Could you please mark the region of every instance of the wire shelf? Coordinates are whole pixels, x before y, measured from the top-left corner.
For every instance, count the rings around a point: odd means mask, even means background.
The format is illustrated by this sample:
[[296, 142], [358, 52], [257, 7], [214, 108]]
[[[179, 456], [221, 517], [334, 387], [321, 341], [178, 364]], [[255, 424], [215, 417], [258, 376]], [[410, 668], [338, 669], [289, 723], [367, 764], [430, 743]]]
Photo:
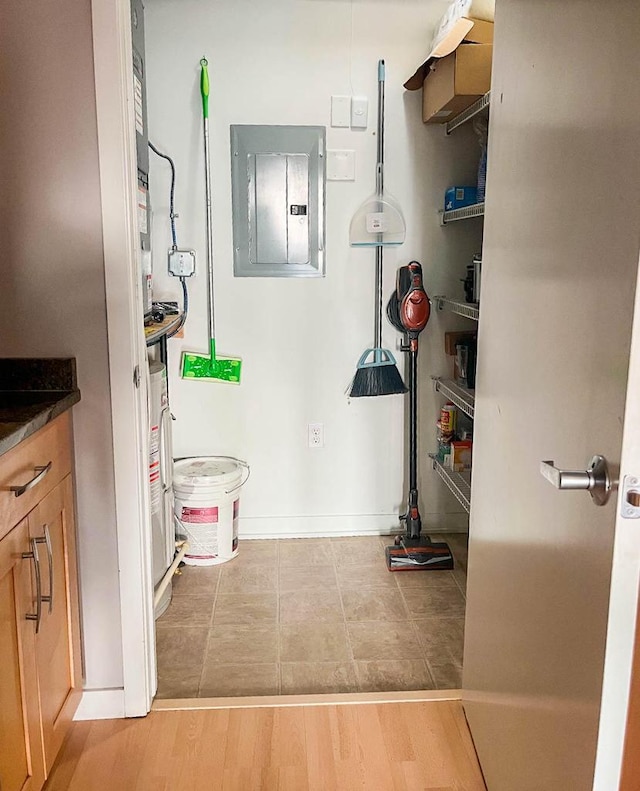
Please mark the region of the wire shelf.
[[474, 418], [475, 396], [473, 391], [458, 385], [455, 381], [433, 377], [436, 390], [440, 392], [456, 406], [472, 419]]
[[428, 454], [432, 460], [434, 469], [438, 474], [468, 514], [470, 512], [471, 490], [471, 474], [469, 470], [462, 473], [456, 472], [446, 468], [440, 462], [435, 454]]
[[481, 97], [469, 107], [457, 116], [449, 121], [445, 125], [445, 131], [447, 135], [485, 110], [489, 108], [490, 104], [490, 92], [488, 92], [483, 96]]
[[469, 303], [450, 299], [444, 296], [436, 296], [433, 298], [439, 310], [445, 310], [470, 319], [477, 321], [479, 320], [479, 307], [478, 303]]
[[447, 211], [439, 211], [442, 226], [452, 222], [462, 220], [483, 216], [485, 205], [483, 202], [461, 208]]

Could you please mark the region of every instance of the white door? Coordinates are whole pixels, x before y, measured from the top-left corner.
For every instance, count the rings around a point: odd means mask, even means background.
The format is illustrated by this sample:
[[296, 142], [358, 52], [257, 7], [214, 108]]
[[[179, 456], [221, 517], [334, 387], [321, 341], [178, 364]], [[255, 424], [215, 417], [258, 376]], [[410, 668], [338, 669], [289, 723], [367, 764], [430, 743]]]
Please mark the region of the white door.
[[[558, 491], [540, 473], [540, 461], [554, 459], [558, 467], [584, 471], [594, 453], [607, 457], [615, 476], [620, 465], [640, 238], [640, 11], [635, 0], [497, 0], [479, 348], [463, 696], [465, 709], [489, 791], [587, 791], [593, 787], [597, 756], [600, 791], [615, 791], [637, 595], [639, 541], [627, 520], [616, 519], [616, 495], [598, 508], [587, 492]], [[607, 681], [602, 691], [612, 569], [614, 574]], [[640, 426], [636, 413], [624, 433]], [[621, 473], [635, 456], [631, 445]], [[598, 748], [598, 723], [602, 711], [603, 729]], [[640, 401], [638, 384], [630, 392]]]

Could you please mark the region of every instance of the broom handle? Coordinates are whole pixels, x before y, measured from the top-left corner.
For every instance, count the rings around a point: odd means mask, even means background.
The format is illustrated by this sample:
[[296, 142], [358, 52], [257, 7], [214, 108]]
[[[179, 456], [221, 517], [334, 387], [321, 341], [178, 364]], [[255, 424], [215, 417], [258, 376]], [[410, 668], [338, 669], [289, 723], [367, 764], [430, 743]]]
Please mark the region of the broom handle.
[[384, 184], [383, 170], [384, 164], [384, 125], [385, 111], [384, 107], [385, 101], [385, 64], [384, 60], [378, 60], [378, 101], [377, 124], [377, 155], [376, 178], [376, 191], [378, 195], [382, 195]]
[[[384, 137], [384, 110], [385, 88], [385, 63], [381, 58], [378, 62], [378, 97], [377, 120], [377, 154], [376, 177], [376, 192], [378, 196], [382, 196], [383, 188]], [[375, 335], [374, 346], [382, 349], [383, 307], [383, 249], [380, 244], [376, 249], [376, 291], [377, 307], [375, 317]]]
[[208, 110], [209, 90], [208, 61], [203, 57], [200, 62], [201, 70], [201, 79], [200, 84], [201, 90], [203, 117], [204, 149], [206, 206], [207, 260], [207, 267], [208, 289], [207, 295], [208, 305], [209, 333], [209, 341], [215, 340], [214, 290], [213, 265], [213, 235], [210, 167], [209, 130], [209, 114]]
[[376, 271], [375, 275], [376, 279], [375, 283], [377, 306], [376, 304], [375, 324], [374, 331], [375, 335], [374, 342], [374, 347], [378, 348], [382, 348], [383, 307], [383, 288], [382, 284], [383, 262], [383, 248], [379, 245], [376, 249]]

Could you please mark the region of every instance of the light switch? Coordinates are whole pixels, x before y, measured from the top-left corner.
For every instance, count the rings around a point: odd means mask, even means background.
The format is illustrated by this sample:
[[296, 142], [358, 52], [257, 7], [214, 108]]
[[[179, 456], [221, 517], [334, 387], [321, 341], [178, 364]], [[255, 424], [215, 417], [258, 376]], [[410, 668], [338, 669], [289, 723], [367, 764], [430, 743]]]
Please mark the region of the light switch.
[[355, 180], [355, 151], [351, 150], [327, 150], [327, 165], [326, 178], [330, 181], [351, 181]]
[[351, 101], [351, 120], [350, 124], [352, 128], [366, 129], [368, 124], [368, 101], [367, 97], [353, 97]]
[[351, 123], [351, 96], [339, 96], [335, 95], [331, 97], [331, 127], [339, 127], [348, 128]]

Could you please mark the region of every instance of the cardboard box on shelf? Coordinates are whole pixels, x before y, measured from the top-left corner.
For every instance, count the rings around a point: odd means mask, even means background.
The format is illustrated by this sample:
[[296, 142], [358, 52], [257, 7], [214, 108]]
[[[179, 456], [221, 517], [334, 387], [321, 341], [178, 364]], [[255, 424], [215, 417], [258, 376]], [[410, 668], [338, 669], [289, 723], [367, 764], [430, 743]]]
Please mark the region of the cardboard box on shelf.
[[478, 336], [476, 331], [450, 331], [444, 333], [445, 352], [447, 355], [455, 357], [457, 353], [456, 344], [465, 340], [474, 339]]
[[490, 89], [493, 36], [494, 0], [452, 0], [437, 28], [426, 59], [406, 83], [404, 87], [409, 90], [423, 89], [423, 120], [427, 123], [444, 123], [453, 119]]
[[452, 54], [440, 59], [434, 60], [424, 80], [423, 89], [423, 122], [428, 123], [444, 123], [454, 118], [489, 90], [491, 85], [491, 72], [493, 48], [492, 44], [482, 44], [462, 43]]
[[461, 18], [447, 35], [444, 40], [439, 42], [437, 46], [433, 47], [428, 56], [412, 76], [405, 82], [404, 87], [408, 90], [417, 90], [421, 89], [433, 63], [437, 60], [449, 56], [463, 43], [470, 43], [488, 45], [493, 45], [493, 22], [472, 18]]
[[450, 467], [453, 471], [460, 472], [471, 469], [472, 463], [472, 440], [456, 440], [451, 443], [451, 451], [448, 459]]

